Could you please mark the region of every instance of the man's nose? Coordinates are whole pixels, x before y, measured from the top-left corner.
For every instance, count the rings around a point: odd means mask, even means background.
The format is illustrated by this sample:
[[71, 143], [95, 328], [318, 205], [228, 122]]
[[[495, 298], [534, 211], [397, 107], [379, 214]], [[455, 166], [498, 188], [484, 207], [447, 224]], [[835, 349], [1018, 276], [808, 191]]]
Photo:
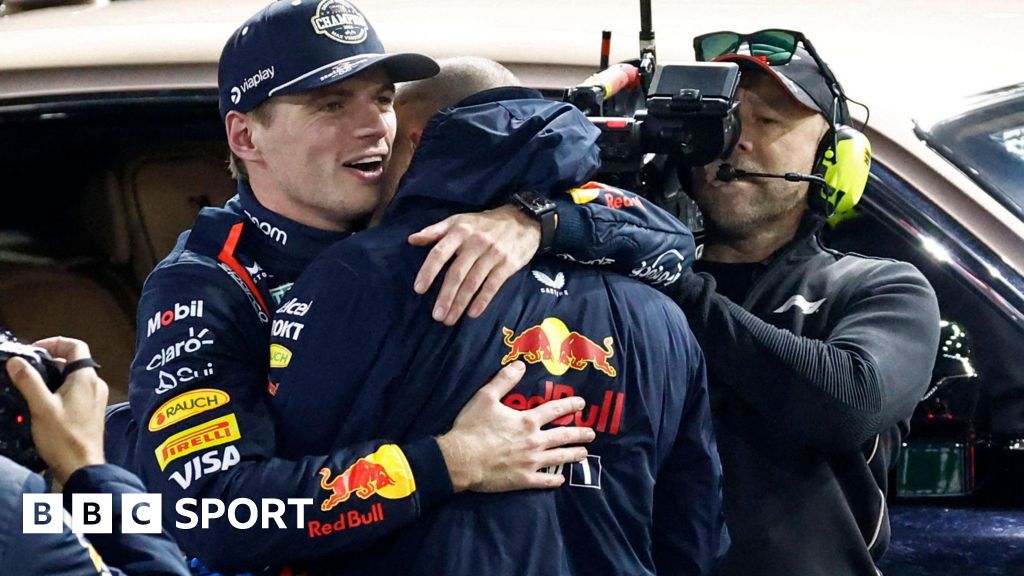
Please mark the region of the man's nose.
[[744, 129], [741, 124], [740, 132], [735, 145], [730, 154], [731, 157], [740, 152], [745, 153], [750, 153], [753, 149], [753, 137], [752, 132], [748, 129]]
[[355, 137], [374, 140], [378, 140], [385, 137], [388, 133], [388, 127], [387, 116], [389, 112], [383, 111], [377, 104], [363, 106], [359, 114], [357, 127], [355, 133]]

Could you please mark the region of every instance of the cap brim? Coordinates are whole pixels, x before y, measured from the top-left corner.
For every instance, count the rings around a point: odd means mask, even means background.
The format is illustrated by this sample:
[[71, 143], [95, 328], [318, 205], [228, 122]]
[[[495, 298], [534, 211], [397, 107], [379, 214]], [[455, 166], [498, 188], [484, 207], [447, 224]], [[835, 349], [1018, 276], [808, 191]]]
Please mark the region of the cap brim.
[[752, 65], [765, 72], [779, 83], [793, 99], [796, 103], [812, 111], [820, 114], [824, 113], [809, 95], [793, 81], [778, 72], [779, 66], [773, 67], [762, 59], [748, 55], [738, 54], [731, 54], [715, 58], [714, 62], [734, 62], [742, 67]]
[[271, 90], [268, 97], [312, 90], [348, 79], [376, 66], [384, 67], [392, 82], [403, 82], [428, 78], [436, 75], [440, 70], [438, 64], [432, 59], [424, 55], [412, 53], [392, 53], [388, 54], [360, 54], [328, 64], [289, 81]]
[[418, 80], [433, 77], [440, 72], [439, 65], [431, 58], [424, 55], [413, 53], [398, 53], [386, 55], [376, 63], [386, 69], [393, 82], [404, 82]]

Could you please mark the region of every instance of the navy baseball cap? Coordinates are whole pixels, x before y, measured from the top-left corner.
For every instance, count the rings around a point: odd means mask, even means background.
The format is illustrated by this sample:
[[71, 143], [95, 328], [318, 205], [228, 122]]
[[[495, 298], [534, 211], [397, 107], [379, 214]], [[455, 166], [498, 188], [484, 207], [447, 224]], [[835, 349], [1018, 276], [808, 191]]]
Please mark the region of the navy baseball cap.
[[346, 79], [375, 66], [383, 67], [395, 83], [433, 77], [439, 70], [437, 63], [427, 56], [409, 53], [387, 53], [366, 17], [351, 3], [345, 0], [279, 0], [270, 4], [246, 21], [228, 40], [220, 57], [218, 79], [220, 112], [223, 119], [229, 111], [249, 112], [272, 96], [308, 91]]
[[733, 62], [739, 64], [741, 68], [755, 66], [776, 80], [793, 98], [799, 104], [813, 111], [821, 113], [830, 124], [834, 118], [841, 124], [848, 123], [848, 111], [844, 98], [839, 99], [839, 109], [834, 111], [836, 104], [836, 98], [820, 68], [811, 54], [801, 46], [797, 46], [789, 62], [781, 65], [771, 65], [766, 58], [739, 53], [725, 55], [715, 59], [716, 62]]

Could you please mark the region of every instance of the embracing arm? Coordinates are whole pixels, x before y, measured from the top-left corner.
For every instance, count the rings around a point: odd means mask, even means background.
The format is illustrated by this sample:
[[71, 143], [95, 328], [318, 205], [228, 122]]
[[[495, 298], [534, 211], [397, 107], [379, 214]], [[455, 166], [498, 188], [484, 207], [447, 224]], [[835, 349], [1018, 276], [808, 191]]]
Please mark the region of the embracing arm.
[[[434, 439], [429, 438], [397, 446], [381, 441], [370, 441], [324, 454], [291, 460], [276, 457], [275, 433], [268, 405], [266, 361], [269, 326], [239, 285], [224, 270], [196, 262], [161, 268], [148, 279], [139, 305], [137, 354], [131, 369], [130, 399], [135, 420], [139, 423], [138, 463], [149, 490], [162, 493], [164, 523], [188, 554], [196, 556], [209, 568], [234, 572], [308, 561], [360, 547], [416, 518], [422, 510], [444, 499], [452, 490], [443, 456]], [[238, 498], [279, 500], [286, 507], [282, 525], [274, 521], [245, 530], [233, 528], [225, 516], [211, 520], [208, 527], [179, 528], [176, 523], [190, 520], [175, 507], [181, 498], [219, 498], [226, 506]], [[338, 499], [346, 495], [338, 479], [358, 461], [387, 461], [394, 479], [414, 481], [417, 488], [374, 509], [361, 498]], [[340, 526], [350, 524], [350, 512], [374, 519], [341, 531]]]
[[663, 292], [668, 292], [695, 261], [695, 242], [691, 231], [678, 219], [648, 200], [632, 192], [591, 181], [580, 187], [569, 190], [567, 194], [554, 197], [559, 219], [551, 251], [562, 258], [588, 265], [603, 266], [616, 273], [637, 279]]
[[[668, 291], [695, 260], [695, 245], [692, 233], [677, 218], [645, 199], [631, 192], [592, 182], [553, 198], [557, 215], [557, 226], [549, 251], [564, 259], [587, 265], [608, 267], [610, 271], [635, 278], [663, 291]], [[530, 262], [540, 248], [541, 234], [538, 222], [513, 205], [509, 204], [489, 211], [451, 216], [410, 236], [409, 243], [419, 246], [434, 244], [414, 282], [415, 293], [425, 294], [446, 264], [451, 261], [436, 302], [434, 319], [453, 326], [466, 310], [471, 318], [479, 317], [507, 279]]]
[[922, 275], [910, 264], [893, 262], [873, 268], [858, 279], [858, 284], [830, 333], [821, 340], [799, 336], [765, 322], [715, 291], [715, 280], [707, 274], [690, 274], [681, 284], [677, 298], [705, 352], [712, 372], [764, 417], [765, 422], [781, 428], [792, 440], [823, 450], [854, 450], [869, 438], [910, 416], [928, 384], [939, 340], [939, 310], [934, 292]]

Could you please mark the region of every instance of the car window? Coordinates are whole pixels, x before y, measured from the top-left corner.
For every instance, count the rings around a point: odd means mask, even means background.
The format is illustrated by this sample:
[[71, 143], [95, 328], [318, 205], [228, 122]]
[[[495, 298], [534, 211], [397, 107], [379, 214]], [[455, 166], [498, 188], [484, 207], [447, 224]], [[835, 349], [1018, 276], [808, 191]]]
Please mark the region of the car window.
[[985, 190], [1006, 206], [1020, 218], [1024, 220], [1024, 93], [1014, 97], [981, 107], [938, 124], [927, 133], [920, 134], [937, 152], [960, 169]]

